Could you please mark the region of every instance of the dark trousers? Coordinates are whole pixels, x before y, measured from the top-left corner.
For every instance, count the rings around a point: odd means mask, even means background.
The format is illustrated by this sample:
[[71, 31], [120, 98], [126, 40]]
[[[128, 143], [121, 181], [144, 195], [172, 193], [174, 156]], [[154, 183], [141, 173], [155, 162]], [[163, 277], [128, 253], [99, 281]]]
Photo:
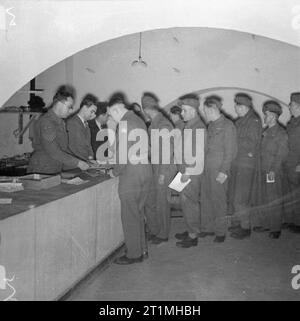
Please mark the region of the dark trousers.
[[145, 214], [146, 216], [147, 226], [151, 234], [155, 235], [161, 238], [167, 238], [169, 237], [171, 222], [171, 206], [169, 202], [171, 191], [168, 186], [172, 180], [175, 173], [173, 170], [171, 170], [165, 174], [164, 184], [159, 184], [159, 167], [154, 167], [154, 172], [150, 190], [146, 202], [146, 209]]
[[201, 230], [204, 232], [214, 232], [218, 236], [223, 236], [226, 234], [227, 226], [226, 216], [227, 212], [227, 180], [222, 184], [217, 181], [216, 180], [219, 171], [214, 168], [206, 168], [204, 171], [201, 187]]
[[232, 222], [238, 223], [239, 222], [242, 228], [246, 229], [250, 229], [250, 215], [251, 207], [250, 209], [251, 194], [253, 186], [255, 172], [255, 168], [246, 164], [243, 164], [241, 159], [241, 161], [237, 163], [233, 163], [229, 180], [229, 192], [228, 190], [229, 198], [229, 206], [231, 209], [233, 216]]
[[284, 195], [284, 217], [283, 219], [285, 223], [292, 223], [296, 225], [300, 226], [300, 173], [295, 172], [295, 168], [290, 168], [286, 166], [284, 169], [283, 185]]
[[119, 195], [121, 203], [121, 215], [124, 237], [127, 250], [127, 257], [132, 258], [140, 257], [147, 248], [145, 236], [145, 224], [144, 226], [145, 207], [146, 199], [149, 191], [151, 180], [151, 176], [134, 177], [122, 175], [119, 182]]
[[265, 228], [269, 229], [273, 232], [279, 231], [281, 230], [283, 207], [283, 201], [282, 178], [282, 173], [275, 173], [275, 182], [271, 183], [266, 183], [266, 177], [267, 173], [263, 171], [261, 176], [262, 196], [262, 203], [260, 207], [259, 214], [260, 216], [258, 220], [260, 223], [259, 225]]
[[180, 194], [181, 203], [182, 211], [186, 226], [187, 230], [190, 234], [196, 234], [200, 232], [200, 192], [201, 176], [191, 176], [191, 181]]
[[156, 186], [154, 176], [153, 176], [151, 180], [151, 182], [148, 194], [146, 199], [145, 206], [145, 215], [147, 227], [148, 232], [152, 234], [152, 235], [156, 235], [160, 232], [159, 223], [157, 218], [157, 214], [156, 193]]

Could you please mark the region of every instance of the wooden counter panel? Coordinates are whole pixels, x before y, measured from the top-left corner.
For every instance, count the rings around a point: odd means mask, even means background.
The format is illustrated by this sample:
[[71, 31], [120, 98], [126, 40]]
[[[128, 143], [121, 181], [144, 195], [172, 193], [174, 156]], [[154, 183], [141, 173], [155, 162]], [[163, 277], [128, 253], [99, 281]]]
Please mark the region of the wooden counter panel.
[[[10, 283], [16, 291], [14, 298], [18, 300], [34, 300], [35, 296], [35, 290], [34, 286], [35, 282], [35, 249], [34, 210], [31, 210], [16, 216], [0, 221], [0, 235], [1, 239], [0, 244], [0, 264], [6, 269], [6, 278], [11, 279], [14, 275], [14, 280]], [[12, 289], [6, 286], [6, 289], [0, 289], [0, 301], [8, 298], [13, 293]]]
[[[118, 185], [115, 180], [109, 180], [97, 185], [97, 238], [96, 257], [96, 261], [99, 261], [104, 258], [111, 253], [111, 248], [117, 248], [124, 240], [121, 220], [120, 211], [120, 202], [118, 194]], [[112, 192], [108, 194], [106, 191], [108, 190]], [[103, 224], [102, 222], [107, 222], [107, 224]]]
[[[117, 247], [123, 243], [123, 234], [120, 213], [120, 201], [118, 195], [118, 178], [101, 181], [95, 180], [80, 188], [72, 186], [60, 186], [60, 191], [71, 187], [62, 198], [51, 201], [18, 214], [0, 220], [0, 233], [2, 239], [0, 245], [0, 265], [5, 266], [8, 279], [15, 274], [15, 279], [12, 283], [16, 290], [16, 299], [21, 300], [54, 300], [62, 295], [73, 286], [106, 257], [114, 251]], [[38, 194], [34, 193], [23, 193], [18, 199], [29, 203], [38, 198]], [[49, 189], [46, 195], [58, 195], [54, 190]], [[5, 296], [8, 292], [0, 289], [0, 295]], [[26, 200], [25, 195], [31, 196], [31, 200]]]
[[109, 176], [104, 175], [96, 178], [91, 178], [85, 174], [81, 174], [81, 178], [89, 181], [81, 185], [71, 185], [63, 183], [58, 186], [51, 188], [43, 190], [38, 191], [34, 190], [25, 190], [17, 192], [12, 193], [8, 193], [0, 192], [0, 198], [13, 198], [12, 204], [8, 205], [0, 205], [0, 220], [5, 219], [8, 217], [27, 211], [31, 206], [37, 207], [53, 201], [55, 201], [78, 192], [105, 181], [109, 180]]
[[[88, 270], [96, 264], [96, 202], [97, 194], [96, 196], [97, 186], [94, 186], [89, 189], [80, 192], [80, 197], [79, 202], [76, 202], [76, 208], [71, 212], [71, 216], [72, 260], [72, 282], [74, 282], [83, 275], [88, 272]], [[75, 198], [78, 194], [74, 194]]]
[[72, 270], [72, 249], [71, 226], [71, 219], [72, 213], [75, 209], [72, 205], [72, 200], [65, 198], [41, 206], [36, 213], [36, 297], [39, 300], [54, 300], [58, 294], [63, 292], [70, 284], [72, 280], [71, 272]]

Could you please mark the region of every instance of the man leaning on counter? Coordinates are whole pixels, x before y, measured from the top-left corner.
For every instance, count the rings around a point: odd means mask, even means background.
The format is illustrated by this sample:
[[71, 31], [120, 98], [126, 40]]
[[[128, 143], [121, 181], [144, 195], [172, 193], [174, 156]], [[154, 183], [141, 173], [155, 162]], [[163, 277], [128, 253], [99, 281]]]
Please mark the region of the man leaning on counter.
[[96, 117], [97, 105], [98, 101], [96, 97], [88, 93], [83, 99], [80, 104], [79, 111], [75, 115], [71, 117], [66, 121], [66, 125], [68, 134], [68, 146], [70, 151], [72, 155], [84, 161], [93, 160], [94, 154], [91, 143], [91, 134], [88, 122]]
[[82, 170], [86, 170], [90, 167], [87, 163], [73, 156], [68, 153], [68, 136], [66, 130], [64, 119], [71, 115], [73, 111], [74, 97], [72, 90], [65, 86], [61, 86], [54, 95], [52, 105], [49, 110], [34, 123], [32, 143], [34, 151], [30, 159], [27, 171], [29, 173], [54, 174], [61, 173], [64, 167], [70, 168], [74, 168], [78, 167]]

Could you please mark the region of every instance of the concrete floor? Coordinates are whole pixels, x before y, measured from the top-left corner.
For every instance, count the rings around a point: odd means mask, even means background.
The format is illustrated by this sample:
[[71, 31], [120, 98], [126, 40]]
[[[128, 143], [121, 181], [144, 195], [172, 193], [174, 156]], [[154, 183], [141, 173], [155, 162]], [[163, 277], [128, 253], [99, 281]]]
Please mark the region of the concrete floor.
[[69, 295], [68, 300], [92, 300], [101, 301], [124, 300], [224, 300], [300, 300], [300, 290], [294, 290], [291, 285], [291, 280], [295, 275], [291, 274], [291, 270], [294, 265], [300, 265], [300, 234], [294, 234], [284, 230], [280, 239], [272, 240], [264, 233], [252, 233], [251, 238], [244, 240], [234, 240], [228, 236], [224, 244], [215, 244], [212, 237], [200, 239], [197, 247], [186, 249], [177, 248], [175, 244], [174, 233], [184, 231], [184, 224], [181, 218], [173, 218], [171, 238], [169, 242], [158, 245], [149, 245], [149, 259], [141, 263], [125, 266], [112, 264], [104, 271], [95, 271], [78, 287]]

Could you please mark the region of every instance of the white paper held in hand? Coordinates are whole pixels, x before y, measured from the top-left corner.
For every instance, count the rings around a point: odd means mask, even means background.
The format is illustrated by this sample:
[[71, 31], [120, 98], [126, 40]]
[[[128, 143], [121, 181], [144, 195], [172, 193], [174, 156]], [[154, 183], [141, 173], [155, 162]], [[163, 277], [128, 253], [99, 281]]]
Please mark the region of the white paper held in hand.
[[181, 180], [182, 174], [183, 173], [179, 172], [177, 174], [169, 185], [168, 184], [169, 188], [170, 188], [178, 192], [181, 192], [191, 181], [190, 177], [186, 182], [182, 183]]

